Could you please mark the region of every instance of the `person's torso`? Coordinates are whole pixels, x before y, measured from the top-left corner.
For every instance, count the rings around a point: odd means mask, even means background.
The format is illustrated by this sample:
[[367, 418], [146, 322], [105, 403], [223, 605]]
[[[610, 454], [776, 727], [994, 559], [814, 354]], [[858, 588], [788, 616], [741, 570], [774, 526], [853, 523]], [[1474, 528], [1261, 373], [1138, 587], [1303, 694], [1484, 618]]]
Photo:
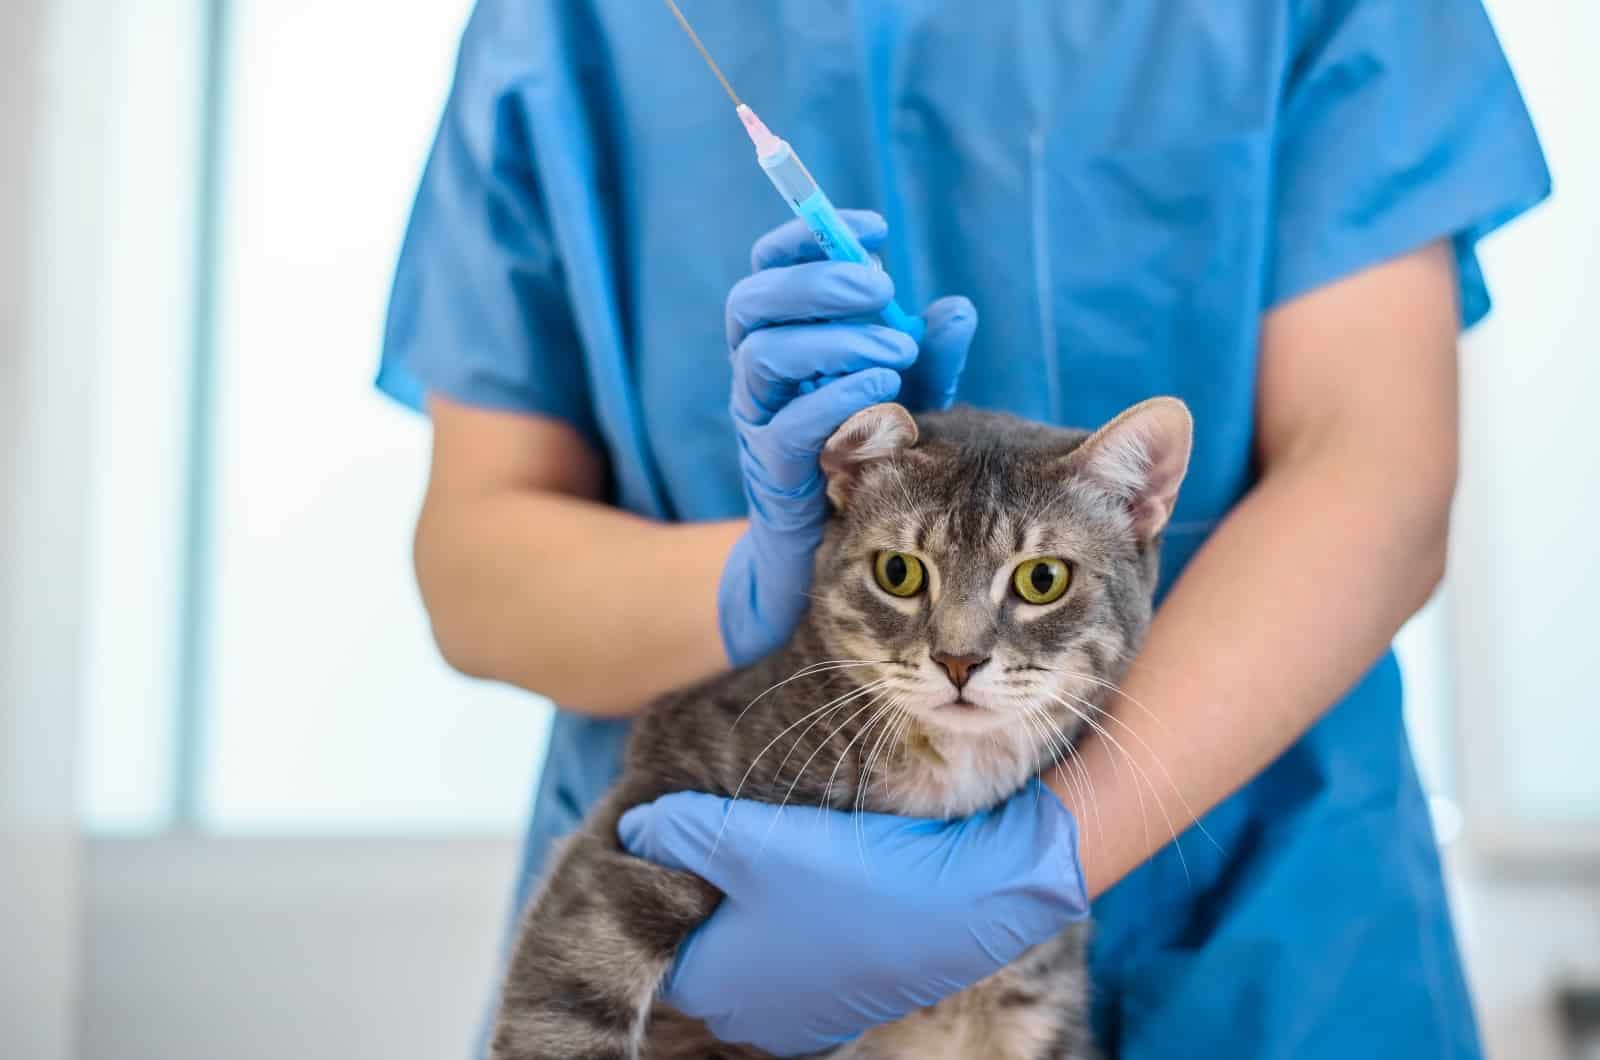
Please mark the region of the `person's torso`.
[[[1169, 573], [1249, 485], [1257, 334], [1271, 230], [1270, 144], [1288, 31], [1283, 4], [1093, 3], [814, 3], [691, 5], [697, 28], [743, 98], [792, 144], [838, 206], [878, 209], [891, 224], [884, 260], [908, 308], [957, 292], [975, 301], [981, 322], [958, 399], [1062, 424], [1093, 427], [1144, 396], [1174, 393], [1195, 412], [1197, 451], [1174, 518]], [[532, 79], [525, 94], [535, 146], [535, 173], [563, 250], [581, 331], [604, 351], [590, 350], [590, 382], [613, 463], [629, 467], [619, 478], [620, 503], [650, 514], [689, 520], [738, 516], [743, 507], [726, 408], [730, 369], [721, 308], [730, 286], [747, 271], [750, 243], [791, 215], [762, 175], [727, 99], [663, 6], [596, 0], [562, 5], [550, 58], [573, 83]], [[586, 152], [540, 152], [540, 125], [587, 145]], [[601, 237], [565, 238], [600, 219]]]
[[[908, 310], [948, 293], [969, 296], [981, 320], [958, 400], [1069, 426], [1094, 427], [1140, 399], [1164, 393], [1185, 399], [1195, 415], [1195, 452], [1163, 550], [1163, 591], [1252, 482], [1258, 332], [1273, 245], [1272, 146], [1291, 33], [1287, 3], [1216, 4], [1203, 0], [984, 3], [773, 0], [686, 6], [702, 37], [744, 99], [795, 149], [838, 206], [878, 209], [891, 225], [884, 261]], [[652, 517], [697, 521], [744, 514], [728, 408], [730, 367], [721, 308], [731, 285], [748, 272], [751, 242], [791, 215], [762, 175], [728, 100], [663, 7], [627, 0], [551, 0], [549, 53], [521, 93], [536, 181], [556, 232], [619, 504]], [[1389, 659], [1276, 768], [1207, 818], [1218, 845], [1189, 833], [1182, 854], [1169, 847], [1100, 903], [1103, 933], [1158, 945], [1180, 934], [1262, 819], [1303, 806], [1337, 783], [1356, 801], [1409, 776], [1393, 660]], [[530, 846], [569, 828], [615, 776], [626, 726], [561, 715]]]

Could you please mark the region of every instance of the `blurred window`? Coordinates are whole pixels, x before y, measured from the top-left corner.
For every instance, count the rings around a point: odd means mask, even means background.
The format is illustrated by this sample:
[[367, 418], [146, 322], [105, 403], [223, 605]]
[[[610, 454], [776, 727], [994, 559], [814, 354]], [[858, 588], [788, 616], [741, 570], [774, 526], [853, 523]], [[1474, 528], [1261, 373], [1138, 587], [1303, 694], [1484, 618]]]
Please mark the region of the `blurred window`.
[[[463, 680], [439, 661], [413, 581], [409, 538], [426, 476], [428, 433], [423, 419], [388, 403], [371, 387], [392, 269], [416, 184], [447, 90], [467, 0], [396, 6], [386, 0], [237, 0], [224, 4], [142, 0], [128, 6], [146, 20], [131, 50], [124, 158], [133, 188], [114, 212], [129, 226], [113, 284], [131, 341], [111, 349], [102, 421], [103, 478], [95, 559], [99, 625], [90, 655], [87, 802], [91, 826], [103, 831], [151, 830], [175, 824], [225, 832], [504, 832], [524, 816], [548, 721], [549, 704], [519, 691]], [[174, 188], [203, 205], [189, 217], [164, 204]], [[147, 248], [164, 244], [180, 263], [152, 271]], [[163, 292], [189, 288], [195, 296], [175, 305]]]

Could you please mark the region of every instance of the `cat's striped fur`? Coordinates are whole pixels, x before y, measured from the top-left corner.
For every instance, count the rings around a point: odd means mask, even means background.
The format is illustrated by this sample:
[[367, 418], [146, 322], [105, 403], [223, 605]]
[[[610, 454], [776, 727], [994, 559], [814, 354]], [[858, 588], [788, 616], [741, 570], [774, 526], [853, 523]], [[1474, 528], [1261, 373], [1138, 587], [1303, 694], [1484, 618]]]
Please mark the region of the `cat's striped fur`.
[[[896, 405], [871, 408], [840, 428], [823, 459], [836, 509], [817, 559], [813, 604], [790, 644], [763, 661], [666, 696], [635, 724], [622, 778], [559, 852], [528, 911], [506, 977], [492, 1048], [493, 1060], [760, 1060], [766, 1054], [718, 1043], [698, 1024], [652, 1001], [682, 939], [714, 910], [721, 894], [696, 877], [633, 858], [620, 849], [615, 828], [624, 810], [678, 790], [921, 815], [959, 815], [992, 806], [1056, 763], [1066, 747], [1017, 721], [1024, 701], [1046, 712], [1062, 734], [1073, 736], [1081, 722], [1055, 695], [1098, 710], [1141, 642], [1150, 617], [1159, 538], [1188, 458], [1190, 419], [1180, 403], [1162, 398], [1135, 408], [1092, 436], [964, 408], [911, 421]], [[1088, 1025], [1084, 927], [1038, 946], [985, 981], [927, 1010], [871, 1031], [831, 1055], [837, 1060], [1078, 1060], [1094, 1055]], [[855, 739], [874, 714], [842, 711], [839, 724], [801, 726], [774, 744], [775, 737], [811, 710], [883, 677], [903, 693], [911, 718], [903, 738], [868, 771], [870, 739]], [[954, 641], [993, 658], [981, 699], [994, 724], [980, 731], [943, 725], [936, 711], [951, 688], [927, 654]], [[993, 592], [1017, 554], [1062, 556], [1072, 564], [1073, 584], [1059, 604], [1028, 609]], [[878, 549], [913, 549], [940, 570], [940, 591], [919, 602], [895, 599], [876, 587], [869, 570]], [[829, 659], [883, 659], [883, 666], [815, 668]], [[821, 766], [794, 775], [806, 760]]]

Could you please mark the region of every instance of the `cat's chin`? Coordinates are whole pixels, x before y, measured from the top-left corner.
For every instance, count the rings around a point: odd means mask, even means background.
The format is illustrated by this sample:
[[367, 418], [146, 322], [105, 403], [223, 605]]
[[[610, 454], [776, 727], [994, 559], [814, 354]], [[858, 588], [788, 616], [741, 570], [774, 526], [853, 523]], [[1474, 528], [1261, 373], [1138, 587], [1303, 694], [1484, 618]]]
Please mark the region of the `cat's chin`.
[[1046, 765], [1033, 730], [1022, 724], [1007, 724], [1018, 717], [1005, 706], [976, 715], [958, 715], [935, 704], [912, 710], [914, 722], [902, 727], [899, 745], [904, 753], [888, 758], [886, 783], [879, 790], [883, 800], [875, 807], [885, 812], [931, 817], [963, 816], [991, 807], [1014, 792]]
[[1012, 711], [1002, 706], [966, 700], [951, 700], [941, 703], [931, 703], [913, 706], [912, 711], [927, 727], [948, 732], [967, 734], [981, 734], [991, 732], [1012, 722], [1016, 718]]

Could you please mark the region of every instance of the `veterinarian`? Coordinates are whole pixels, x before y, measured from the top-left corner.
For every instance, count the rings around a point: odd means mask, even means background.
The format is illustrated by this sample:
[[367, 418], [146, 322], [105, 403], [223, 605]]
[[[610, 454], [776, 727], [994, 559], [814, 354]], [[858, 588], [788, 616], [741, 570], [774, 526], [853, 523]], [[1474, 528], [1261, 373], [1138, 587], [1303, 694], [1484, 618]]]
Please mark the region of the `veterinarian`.
[[[771, 195], [719, 90], [658, 5], [637, 0], [481, 0], [463, 39], [458, 71], [400, 257], [379, 385], [434, 421], [433, 469], [415, 540], [418, 577], [441, 651], [458, 670], [543, 693], [559, 704], [513, 903], [522, 906], [551, 841], [570, 830], [614, 776], [629, 718], [658, 694], [776, 647], [799, 616], [824, 507], [814, 454], [831, 429], [861, 406], [894, 398], [923, 409], [957, 400], [1084, 428], [1151, 394], [1181, 396], [1195, 415], [1196, 453], [1165, 544], [1162, 605], [1114, 711], [1159, 800], [1101, 739], [1082, 747], [1094, 797], [1051, 777], [1058, 798], [934, 829], [896, 865], [797, 849], [783, 818], [765, 836], [734, 828], [727, 857], [765, 855], [788, 870], [746, 873], [680, 960], [665, 996], [729, 1037], [790, 1054], [818, 1049], [982, 976], [1056, 926], [1040, 908], [1093, 911], [1096, 1030], [1110, 1055], [1127, 1060], [1481, 1056], [1428, 817], [1408, 748], [1391, 637], [1440, 581], [1457, 467], [1457, 335], [1489, 311], [1475, 244], [1548, 194], [1548, 177], [1530, 120], [1479, 0], [1100, 0], [830, 3], [684, 4], [740, 91], [804, 156], [882, 255], [890, 277], [823, 261]], [[635, 852], [681, 866], [705, 866], [723, 800], [681, 795], [635, 814], [626, 841]], [[1036, 855], [1062, 865], [1055, 893], [1024, 893], [949, 853], [968, 827], [1059, 837]], [[994, 897], [965, 924], [929, 926], [918, 911], [932, 862]], [[892, 296], [930, 325], [919, 349], [858, 321]], [[818, 924], [847, 927], [864, 887], [896, 889], [899, 918], [818, 936]], [[962, 974], [931, 984], [922, 969], [954, 963]], [[1080, 826], [1039, 830], [1038, 813]]]

